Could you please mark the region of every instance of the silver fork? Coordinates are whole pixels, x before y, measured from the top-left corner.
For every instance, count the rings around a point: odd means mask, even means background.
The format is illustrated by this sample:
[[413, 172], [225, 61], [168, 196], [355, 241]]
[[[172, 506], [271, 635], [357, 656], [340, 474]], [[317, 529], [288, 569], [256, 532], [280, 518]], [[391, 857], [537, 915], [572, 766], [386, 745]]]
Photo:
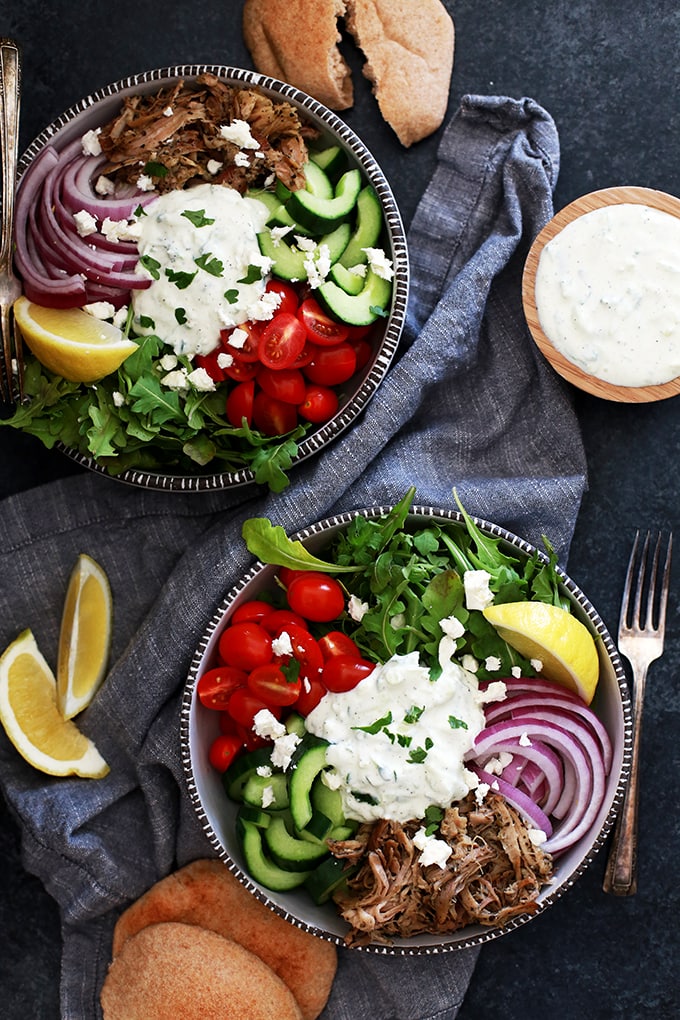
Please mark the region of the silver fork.
[[15, 398], [13, 376], [13, 358], [16, 363], [18, 398], [23, 400], [23, 362], [22, 341], [12, 313], [12, 305], [21, 293], [21, 287], [13, 272], [13, 242], [14, 208], [18, 146], [20, 94], [20, 64], [19, 49], [12, 39], [0, 38], [0, 146], [2, 157], [2, 216], [0, 230], [0, 330], [2, 337], [0, 364], [0, 397], [11, 404]]
[[[603, 886], [605, 892], [617, 895], [633, 895], [637, 888], [637, 835], [639, 760], [640, 738], [646, 678], [649, 665], [661, 656], [664, 648], [665, 622], [669, 589], [672, 546], [672, 533], [669, 537], [660, 590], [658, 584], [661, 537], [659, 533], [654, 549], [649, 579], [646, 578], [650, 536], [648, 531], [641, 551], [637, 576], [635, 570], [640, 534], [638, 530], [632, 549], [623, 593], [619, 627], [618, 648], [631, 664], [633, 678], [633, 739], [630, 777], [618, 819], [606, 868]], [[643, 589], [646, 608], [643, 622]]]

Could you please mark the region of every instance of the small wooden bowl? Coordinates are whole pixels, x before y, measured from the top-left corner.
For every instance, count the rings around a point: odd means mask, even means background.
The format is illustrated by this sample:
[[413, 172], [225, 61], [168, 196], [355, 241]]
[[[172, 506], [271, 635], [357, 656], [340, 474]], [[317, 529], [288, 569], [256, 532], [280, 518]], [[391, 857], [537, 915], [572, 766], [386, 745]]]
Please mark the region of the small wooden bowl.
[[541, 327], [535, 297], [535, 280], [541, 253], [546, 244], [568, 224], [582, 215], [605, 206], [621, 204], [643, 204], [680, 218], [680, 199], [656, 190], [633, 186], [622, 186], [592, 192], [577, 199], [562, 209], [546, 224], [533, 243], [526, 260], [522, 284], [522, 297], [526, 320], [535, 343], [560, 376], [580, 389], [607, 400], [632, 403], [652, 402], [680, 394], [680, 376], [663, 384], [635, 387], [616, 385], [589, 374], [568, 359], [556, 349]]

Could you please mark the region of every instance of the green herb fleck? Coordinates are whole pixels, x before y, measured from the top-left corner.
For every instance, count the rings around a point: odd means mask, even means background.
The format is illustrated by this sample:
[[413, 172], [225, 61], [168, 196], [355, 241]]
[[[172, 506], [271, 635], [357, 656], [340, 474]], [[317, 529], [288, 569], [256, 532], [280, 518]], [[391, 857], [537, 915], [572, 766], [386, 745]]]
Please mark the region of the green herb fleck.
[[435, 805], [431, 805], [425, 810], [424, 819], [427, 824], [426, 825], [425, 832], [427, 836], [433, 835], [438, 829], [440, 824], [444, 817], [444, 813], [443, 809]]
[[262, 276], [262, 271], [260, 267], [253, 265], [249, 265], [246, 276], [236, 282], [243, 284], [251, 284], [259, 281]]
[[373, 805], [377, 805], [379, 802], [377, 798], [372, 795], [359, 792], [360, 791], [351, 791], [351, 795], [357, 802], [370, 804]]
[[134, 217], [139, 218], [147, 215], [147, 214], [143, 206], [139, 204], [134, 211], [133, 214]]
[[388, 725], [392, 722], [392, 714], [390, 710], [387, 715], [379, 719], [367, 726], [355, 726], [351, 729], [362, 731], [374, 735], [378, 733], [384, 727]]
[[186, 324], [187, 320], [186, 310], [182, 307], [178, 307], [174, 309], [174, 315], [176, 320], [179, 325], [183, 325]]
[[407, 763], [420, 764], [424, 763], [427, 756], [428, 752], [433, 746], [433, 741], [428, 737], [425, 741], [425, 746], [416, 748], [411, 751], [407, 760]]
[[191, 210], [187, 209], [182, 212], [181, 215], [189, 220], [197, 228], [212, 224], [215, 222], [214, 218], [207, 217], [204, 210]]
[[378, 317], [386, 318], [388, 314], [387, 310], [380, 306], [370, 306], [370, 312], [374, 315]]
[[168, 168], [159, 162], [149, 161], [144, 165], [144, 172], [149, 175], [154, 177], [163, 178], [167, 176], [168, 172]]
[[399, 745], [404, 748], [408, 748], [412, 742], [412, 737], [404, 734], [398, 733], [397, 736], [397, 740]]
[[155, 321], [150, 317], [145, 315], [141, 315], [139, 320], [141, 328], [155, 330]]
[[224, 268], [223, 262], [209, 252], [194, 259], [195, 263], [202, 269], [215, 277], [223, 276]]
[[404, 722], [411, 724], [415, 723], [419, 720], [425, 709], [425, 707], [420, 707], [413, 705], [404, 716]]
[[176, 286], [179, 290], [185, 289], [189, 286], [197, 274], [197, 270], [193, 273], [177, 271], [167, 268], [165, 270], [165, 274], [168, 280]]
[[449, 726], [453, 729], [468, 729], [468, 725], [465, 721], [458, 718], [452, 715], [449, 715], [448, 720]]
[[156, 281], [160, 279], [160, 273], [161, 263], [149, 255], [144, 255], [139, 259], [142, 265]]
[[238, 302], [239, 294], [238, 289], [235, 288], [227, 290], [224, 294], [224, 297], [229, 304], [234, 304]]

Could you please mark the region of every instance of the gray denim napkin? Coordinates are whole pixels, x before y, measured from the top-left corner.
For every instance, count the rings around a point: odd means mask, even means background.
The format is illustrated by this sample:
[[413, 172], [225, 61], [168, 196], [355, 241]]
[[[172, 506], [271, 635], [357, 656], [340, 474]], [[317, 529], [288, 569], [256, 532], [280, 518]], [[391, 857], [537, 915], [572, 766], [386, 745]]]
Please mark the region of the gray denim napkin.
[[[6, 499], [0, 509], [0, 643], [3, 647], [30, 625], [46, 658], [54, 665], [61, 607], [68, 577], [79, 552], [92, 555], [109, 572], [115, 603], [112, 667], [107, 682], [78, 722], [112, 765], [104, 780], [50, 779], [30, 769], [0, 732], [0, 783], [21, 828], [23, 861], [60, 905], [64, 940], [60, 1006], [64, 1020], [93, 1020], [100, 1015], [97, 995], [109, 961], [111, 931], [120, 910], [173, 868], [211, 852], [185, 794], [178, 742], [178, 717], [182, 689], [195, 645], [222, 596], [252, 562], [240, 539], [240, 524], [246, 516], [267, 515], [290, 531], [341, 510], [395, 502], [413, 482], [418, 503], [451, 508], [454, 485], [468, 510], [536, 542], [547, 533], [565, 562], [585, 480], [585, 463], [578, 427], [565, 389], [534, 348], [523, 321], [520, 294], [521, 269], [530, 242], [550, 216], [559, 160], [557, 132], [549, 115], [530, 99], [466, 97], [442, 137], [437, 170], [419, 206], [408, 237], [414, 277], [403, 351], [360, 420], [324, 453], [295, 470], [290, 488], [278, 496], [247, 488], [228, 493], [174, 495], [140, 491], [88, 473]], [[456, 1016], [475, 965], [478, 950], [405, 958], [341, 949], [338, 976], [323, 1020], [451, 1020]]]

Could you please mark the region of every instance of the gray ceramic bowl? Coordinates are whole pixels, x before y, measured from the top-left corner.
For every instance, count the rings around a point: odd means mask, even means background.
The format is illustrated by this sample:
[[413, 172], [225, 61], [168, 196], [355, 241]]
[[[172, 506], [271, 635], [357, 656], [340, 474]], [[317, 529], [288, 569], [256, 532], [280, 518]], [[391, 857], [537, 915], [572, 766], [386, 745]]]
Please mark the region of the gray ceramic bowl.
[[[257, 563], [227, 595], [209, 622], [192, 661], [183, 699], [181, 718], [181, 749], [189, 797], [212, 847], [225, 864], [253, 894], [297, 926], [341, 945], [348, 928], [331, 903], [318, 907], [304, 891], [273, 893], [252, 880], [246, 870], [234, 823], [238, 807], [225, 796], [220, 775], [208, 764], [208, 747], [218, 732], [217, 713], [203, 707], [195, 696], [196, 683], [204, 671], [214, 666], [217, 643], [235, 608], [271, 586], [276, 568]], [[433, 954], [481, 944], [514, 930], [542, 912], [567, 891], [602, 846], [612, 826], [629, 774], [632, 733], [631, 709], [622, 661], [602, 620], [584, 594], [565, 573], [559, 571], [563, 589], [571, 601], [574, 613], [599, 640], [600, 680], [592, 706], [604, 724], [613, 744], [613, 759], [602, 806], [589, 832], [557, 859], [554, 879], [540, 894], [538, 912], [522, 915], [503, 928], [472, 926], [446, 936], [427, 935], [395, 940], [392, 946], [368, 945], [361, 950], [393, 955]], [[356, 514], [348, 513], [317, 523], [296, 535], [312, 551], [318, 554], [339, 529], [344, 529]], [[515, 552], [528, 556], [536, 552], [533, 546], [496, 525], [476, 520], [483, 532], [502, 539]], [[435, 518], [462, 523], [459, 512], [415, 506], [409, 519]], [[389, 508], [377, 507], [356, 512], [372, 518], [385, 514]]]
[[[329, 144], [341, 143], [347, 154], [349, 165], [360, 169], [365, 180], [373, 186], [380, 199], [387, 237], [387, 256], [393, 260], [395, 273], [390, 314], [377, 334], [371, 359], [354, 377], [342, 386], [339, 408], [331, 420], [310, 432], [299, 445], [294, 465], [319, 452], [349, 426], [367, 405], [386, 373], [395, 354], [404, 324], [409, 288], [409, 264], [404, 230], [400, 214], [387, 180], [367, 147], [343, 121], [319, 102], [289, 85], [251, 71], [218, 65], [183, 65], [149, 71], [117, 81], [83, 99], [60, 116], [33, 141], [19, 161], [18, 173], [19, 179], [44, 146], [49, 144], [60, 150], [71, 141], [116, 116], [124, 96], [154, 93], [181, 80], [191, 83], [199, 74], [211, 73], [232, 86], [256, 87], [272, 99], [285, 100], [298, 109], [303, 117], [318, 129]], [[248, 467], [237, 471], [211, 473], [209, 466], [204, 474], [167, 474], [131, 469], [113, 477], [136, 486], [169, 491], [197, 491], [216, 490], [244, 485], [254, 481], [254, 474]], [[107, 470], [93, 458], [61, 445], [60, 449], [85, 467], [106, 474]]]

